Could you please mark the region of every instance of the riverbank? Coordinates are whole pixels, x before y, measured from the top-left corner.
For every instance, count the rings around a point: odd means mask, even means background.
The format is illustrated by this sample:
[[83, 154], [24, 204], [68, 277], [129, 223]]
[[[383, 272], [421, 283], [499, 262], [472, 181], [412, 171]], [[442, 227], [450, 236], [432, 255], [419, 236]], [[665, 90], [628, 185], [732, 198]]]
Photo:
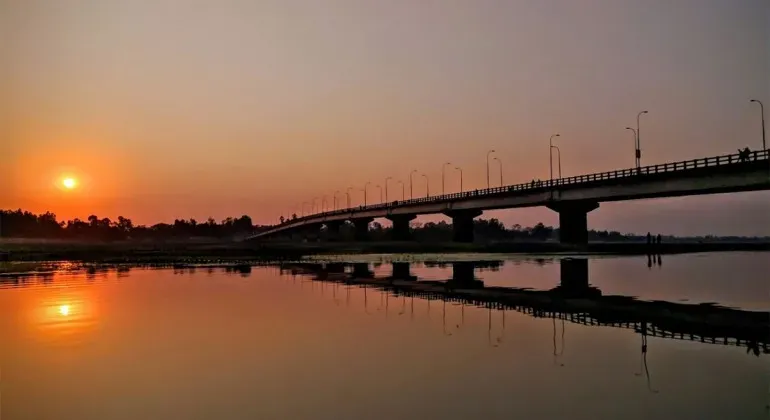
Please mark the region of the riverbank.
[[24, 241], [25, 242], [0, 243], [0, 259], [15, 261], [73, 261], [115, 263], [169, 263], [202, 259], [233, 260], [295, 260], [306, 256], [325, 255], [409, 253], [413, 254], [432, 253], [548, 254], [617, 255], [673, 254], [703, 252], [754, 251], [770, 251], [770, 242], [674, 242], [651, 246], [645, 243], [623, 242], [594, 242], [583, 248], [572, 247], [553, 242], [498, 242], [463, 244], [459, 243], [395, 242], [271, 242], [264, 243], [222, 242], [94, 242], [48, 241], [44, 242]]

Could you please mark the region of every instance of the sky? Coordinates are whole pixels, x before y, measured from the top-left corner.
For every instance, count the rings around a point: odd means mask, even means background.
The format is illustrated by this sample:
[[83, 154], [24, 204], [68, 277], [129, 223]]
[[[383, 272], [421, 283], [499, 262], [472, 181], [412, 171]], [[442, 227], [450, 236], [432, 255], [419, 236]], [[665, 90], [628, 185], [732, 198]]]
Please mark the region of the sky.
[[[409, 196], [409, 173], [414, 169], [428, 176], [432, 194], [441, 192], [441, 165], [448, 161], [445, 191], [458, 191], [460, 166], [465, 190], [486, 187], [486, 152], [492, 148], [502, 164], [505, 185], [549, 177], [548, 138], [558, 132], [564, 177], [633, 166], [633, 134], [624, 127], [636, 125], [637, 111], [648, 110], [641, 120], [642, 165], [733, 153], [739, 148], [761, 149], [761, 113], [752, 98], [765, 101], [770, 115], [770, 2], [766, 0], [390, 0], [264, 0], [258, 1], [130, 0], [0, 0], [0, 177], [0, 207], [54, 212], [61, 218], [123, 215], [146, 225], [177, 218], [216, 219], [247, 214], [260, 224], [269, 224], [315, 198], [353, 187], [352, 202], [361, 204], [365, 182], [372, 182], [367, 199], [376, 202], [387, 177], [404, 181]], [[709, 234], [770, 235], [770, 192], [605, 203], [589, 216], [590, 228], [686, 235]], [[487, 212], [508, 224], [558, 223], [557, 215], [544, 207]], [[59, 185], [65, 175], [78, 179], [78, 189], [66, 190]], [[390, 181], [388, 191], [390, 200], [401, 198], [400, 184]], [[425, 195], [425, 178], [415, 177], [414, 196]], [[499, 184], [499, 166], [492, 160], [491, 179]]]

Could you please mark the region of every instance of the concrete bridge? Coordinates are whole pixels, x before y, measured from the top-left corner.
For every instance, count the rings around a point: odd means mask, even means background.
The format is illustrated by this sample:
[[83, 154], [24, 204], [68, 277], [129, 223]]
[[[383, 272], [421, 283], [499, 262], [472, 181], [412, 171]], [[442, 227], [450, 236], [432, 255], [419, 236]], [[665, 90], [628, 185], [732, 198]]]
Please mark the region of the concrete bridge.
[[356, 240], [366, 240], [369, 224], [376, 218], [385, 218], [393, 222], [393, 240], [406, 240], [410, 239], [409, 224], [417, 215], [444, 214], [452, 219], [455, 242], [473, 242], [473, 219], [486, 210], [544, 206], [559, 213], [560, 241], [565, 244], [582, 245], [587, 243], [587, 213], [597, 209], [602, 202], [763, 190], [770, 190], [770, 154], [767, 149], [750, 153], [746, 156], [734, 154], [570, 177], [434, 196], [334, 210], [309, 215], [288, 221], [250, 236], [246, 240], [262, 239], [299, 232], [317, 231], [324, 225], [332, 235], [344, 222], [353, 222]]
[[410, 273], [408, 262], [393, 262], [392, 276], [376, 278], [368, 263], [310, 263], [286, 265], [281, 268], [301, 275], [310, 275], [315, 280], [378, 289], [397, 296], [414, 296], [425, 299], [446, 301], [501, 310], [511, 309], [534, 317], [551, 317], [585, 325], [616, 327], [633, 330], [641, 335], [745, 347], [757, 354], [770, 354], [770, 313], [726, 308], [717, 306], [657, 301], [644, 301], [628, 296], [607, 296], [589, 284], [588, 259], [560, 259], [560, 284], [553, 289], [541, 291], [507, 287], [488, 287], [473, 274], [476, 269], [495, 266], [496, 261], [470, 261], [452, 262], [452, 277], [442, 281], [420, 281]]

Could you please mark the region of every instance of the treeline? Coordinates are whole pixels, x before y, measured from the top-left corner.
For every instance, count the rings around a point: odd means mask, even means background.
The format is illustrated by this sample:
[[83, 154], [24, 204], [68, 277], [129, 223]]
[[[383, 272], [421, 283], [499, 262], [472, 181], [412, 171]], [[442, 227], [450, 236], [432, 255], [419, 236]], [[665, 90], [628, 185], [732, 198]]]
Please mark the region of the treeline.
[[[134, 224], [131, 219], [120, 216], [115, 220], [91, 215], [85, 220], [76, 219], [65, 221], [59, 221], [54, 213], [36, 214], [23, 210], [9, 211], [0, 210], [0, 237], [86, 239], [106, 240], [192, 238], [196, 237], [217, 238], [225, 238], [254, 232], [267, 227], [253, 225], [251, 217], [244, 215], [238, 218], [229, 217], [219, 222], [211, 218], [201, 223], [194, 219], [184, 220], [175, 220], [172, 224], [160, 223], [150, 226]], [[474, 220], [474, 229], [476, 237], [483, 240], [501, 240], [545, 241], [558, 238], [559, 229], [539, 223], [531, 227], [523, 227], [517, 224], [507, 227], [496, 218]], [[442, 222], [413, 223], [410, 229], [414, 239], [420, 241], [452, 241], [453, 229], [451, 223]], [[612, 231], [601, 231], [589, 230], [589, 241], [611, 241], [640, 240], [644, 237]], [[392, 229], [374, 221], [370, 226], [370, 235], [373, 240], [390, 238]], [[354, 234], [352, 224], [346, 223], [340, 229], [341, 239], [352, 239]], [[316, 234], [320, 237], [325, 235], [323, 229]]]
[[[524, 227], [516, 223], [509, 228], [496, 218], [474, 220], [474, 235], [481, 240], [506, 241], [544, 241], [558, 238], [559, 229], [539, 223], [531, 227]], [[451, 241], [453, 236], [453, 228], [451, 223], [443, 222], [413, 223], [410, 227], [412, 238], [417, 241], [434, 242]], [[614, 231], [601, 231], [589, 230], [589, 240], [596, 241], [613, 241], [644, 240], [641, 236], [626, 234]], [[372, 222], [369, 229], [369, 235], [372, 240], [385, 240], [391, 237], [391, 227], [386, 227], [377, 222]], [[352, 239], [354, 235], [353, 226], [349, 223], [345, 223], [340, 229], [340, 236], [344, 239]], [[321, 230], [316, 236], [324, 237], [325, 233]]]
[[252, 232], [259, 227], [254, 226], [250, 217], [246, 215], [237, 218], [229, 217], [218, 223], [212, 217], [201, 223], [194, 219], [184, 220], [175, 220], [173, 224], [161, 223], [150, 226], [134, 224], [131, 219], [120, 216], [115, 220], [91, 215], [85, 220], [76, 219], [65, 221], [59, 221], [54, 213], [36, 214], [20, 210], [13, 211], [0, 210], [0, 237], [92, 239], [107, 240], [142, 239], [156, 239], [200, 237], [223, 238]]

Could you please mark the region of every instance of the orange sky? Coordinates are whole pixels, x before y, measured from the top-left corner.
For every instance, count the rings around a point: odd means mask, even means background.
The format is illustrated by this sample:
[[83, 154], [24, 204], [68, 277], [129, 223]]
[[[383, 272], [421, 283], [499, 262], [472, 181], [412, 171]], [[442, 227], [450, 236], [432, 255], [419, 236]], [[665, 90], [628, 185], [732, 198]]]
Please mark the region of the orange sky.
[[[140, 223], [249, 214], [258, 223], [270, 223], [304, 201], [368, 182], [382, 185], [388, 176], [407, 181], [412, 168], [429, 175], [432, 193], [441, 192], [441, 163], [448, 161], [463, 168], [465, 189], [485, 187], [485, 150], [497, 149], [507, 184], [548, 177], [548, 136], [559, 131], [564, 176], [633, 166], [633, 139], [624, 127], [635, 124], [636, 111], [649, 109], [642, 122], [643, 163], [657, 163], [733, 152], [739, 147], [761, 147], [759, 108], [748, 99], [761, 99], [770, 105], [770, 4], [766, 0], [584, 1], [375, 2], [344, 0], [326, 3], [281, 0], [204, 2], [160, 1], [64, 1], [0, 1], [0, 54], [4, 59], [0, 71], [0, 177], [0, 207], [55, 212], [63, 218], [125, 215]], [[763, 193], [609, 204], [591, 215], [591, 227], [640, 232], [770, 234], [770, 195]], [[544, 208], [489, 213], [509, 223], [556, 222], [556, 215]], [[82, 182], [76, 191], [64, 193], [55, 185], [64, 173], [71, 173]], [[457, 171], [447, 171], [447, 190], [458, 189]], [[415, 177], [415, 195], [425, 193], [424, 179]], [[495, 165], [491, 180], [500, 180]], [[380, 192], [372, 186], [370, 200]], [[391, 197], [399, 187], [391, 183]]]

